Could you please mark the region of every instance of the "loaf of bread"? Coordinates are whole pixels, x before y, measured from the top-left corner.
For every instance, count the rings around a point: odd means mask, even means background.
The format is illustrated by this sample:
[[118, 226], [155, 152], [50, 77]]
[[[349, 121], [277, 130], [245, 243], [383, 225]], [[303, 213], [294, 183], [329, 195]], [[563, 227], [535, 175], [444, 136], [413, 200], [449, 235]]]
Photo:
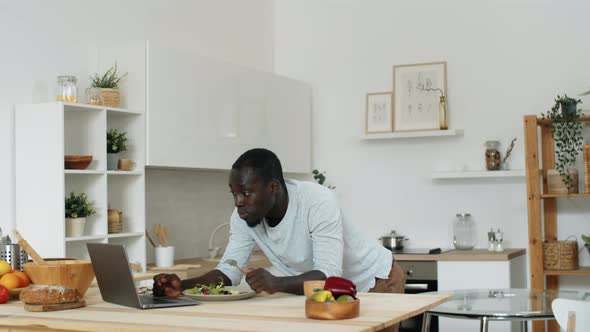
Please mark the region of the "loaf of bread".
[[24, 289], [20, 294], [20, 300], [26, 304], [52, 304], [71, 303], [79, 301], [82, 298], [80, 294], [76, 289], [66, 288], [61, 286], [43, 285], [32, 285]]

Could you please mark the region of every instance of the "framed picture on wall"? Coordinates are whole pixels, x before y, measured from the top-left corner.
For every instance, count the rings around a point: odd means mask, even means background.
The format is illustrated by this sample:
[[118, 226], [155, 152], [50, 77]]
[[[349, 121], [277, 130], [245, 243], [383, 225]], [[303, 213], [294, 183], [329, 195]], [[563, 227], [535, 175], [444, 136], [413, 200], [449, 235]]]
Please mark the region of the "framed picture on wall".
[[394, 94], [393, 120], [394, 126], [393, 131], [439, 130], [439, 105], [441, 96], [446, 96], [446, 62], [434, 62], [428, 63], [402, 65], [396, 65], [393, 70]]
[[365, 132], [368, 134], [375, 133], [385, 133], [392, 132], [393, 128], [392, 118], [393, 92], [377, 92], [375, 93], [367, 93], [366, 98]]

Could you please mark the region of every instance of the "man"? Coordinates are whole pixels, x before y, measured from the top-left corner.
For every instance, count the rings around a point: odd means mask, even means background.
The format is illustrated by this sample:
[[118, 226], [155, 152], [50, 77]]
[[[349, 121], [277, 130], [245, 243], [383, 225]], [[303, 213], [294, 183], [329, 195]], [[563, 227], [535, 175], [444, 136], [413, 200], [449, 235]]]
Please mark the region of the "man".
[[[229, 177], [229, 186], [234, 199], [235, 208], [231, 217], [230, 239], [222, 259], [215, 269], [197, 278], [181, 280], [174, 274], [161, 274], [154, 277], [154, 295], [179, 296], [184, 289], [191, 288], [196, 284], [218, 283], [221, 279], [225, 285], [239, 285], [244, 272], [246, 281], [254, 291], [267, 293], [284, 292], [303, 295], [303, 282], [307, 280], [323, 280], [330, 276], [341, 276], [354, 282], [359, 292], [403, 293], [405, 278], [402, 270], [395, 261], [390, 251], [374, 242], [365, 241], [352, 223], [344, 221], [334, 194], [331, 190], [316, 183], [284, 180], [280, 161], [274, 153], [265, 149], [252, 149], [241, 155], [233, 165]], [[250, 254], [256, 244], [282, 276], [276, 276], [264, 269], [247, 269]], [[230, 260], [237, 262], [237, 267], [229, 264]]]

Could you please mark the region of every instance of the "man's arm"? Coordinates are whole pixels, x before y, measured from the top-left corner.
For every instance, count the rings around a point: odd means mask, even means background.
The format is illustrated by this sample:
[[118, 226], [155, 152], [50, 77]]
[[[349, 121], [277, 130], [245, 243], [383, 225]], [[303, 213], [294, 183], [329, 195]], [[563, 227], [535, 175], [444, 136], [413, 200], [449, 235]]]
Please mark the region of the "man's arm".
[[175, 274], [159, 274], [154, 276], [153, 295], [158, 297], [162, 296], [175, 297], [180, 296], [184, 290], [195, 287], [195, 284], [203, 284], [207, 285], [211, 283], [219, 283], [219, 280], [223, 280], [224, 285], [231, 285], [231, 280], [219, 270], [213, 270], [201, 276], [196, 278], [182, 280]]
[[327, 278], [325, 274], [318, 270], [312, 270], [296, 276], [282, 277], [277, 277], [273, 275], [265, 269], [256, 269], [247, 273], [246, 280], [252, 289], [258, 293], [263, 291], [272, 294], [276, 292], [282, 292], [300, 295], [304, 294], [303, 282], [310, 280], [324, 280]]

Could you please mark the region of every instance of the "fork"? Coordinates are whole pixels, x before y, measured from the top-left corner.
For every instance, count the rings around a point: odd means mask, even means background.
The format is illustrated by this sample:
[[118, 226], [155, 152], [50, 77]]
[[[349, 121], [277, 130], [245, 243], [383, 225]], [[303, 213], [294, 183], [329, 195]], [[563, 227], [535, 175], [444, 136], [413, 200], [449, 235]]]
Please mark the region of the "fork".
[[238, 267], [237, 262], [236, 260], [232, 259], [228, 259], [223, 262], [237, 269], [244, 274], [248, 274], [253, 269], [246, 268], [242, 269]]

